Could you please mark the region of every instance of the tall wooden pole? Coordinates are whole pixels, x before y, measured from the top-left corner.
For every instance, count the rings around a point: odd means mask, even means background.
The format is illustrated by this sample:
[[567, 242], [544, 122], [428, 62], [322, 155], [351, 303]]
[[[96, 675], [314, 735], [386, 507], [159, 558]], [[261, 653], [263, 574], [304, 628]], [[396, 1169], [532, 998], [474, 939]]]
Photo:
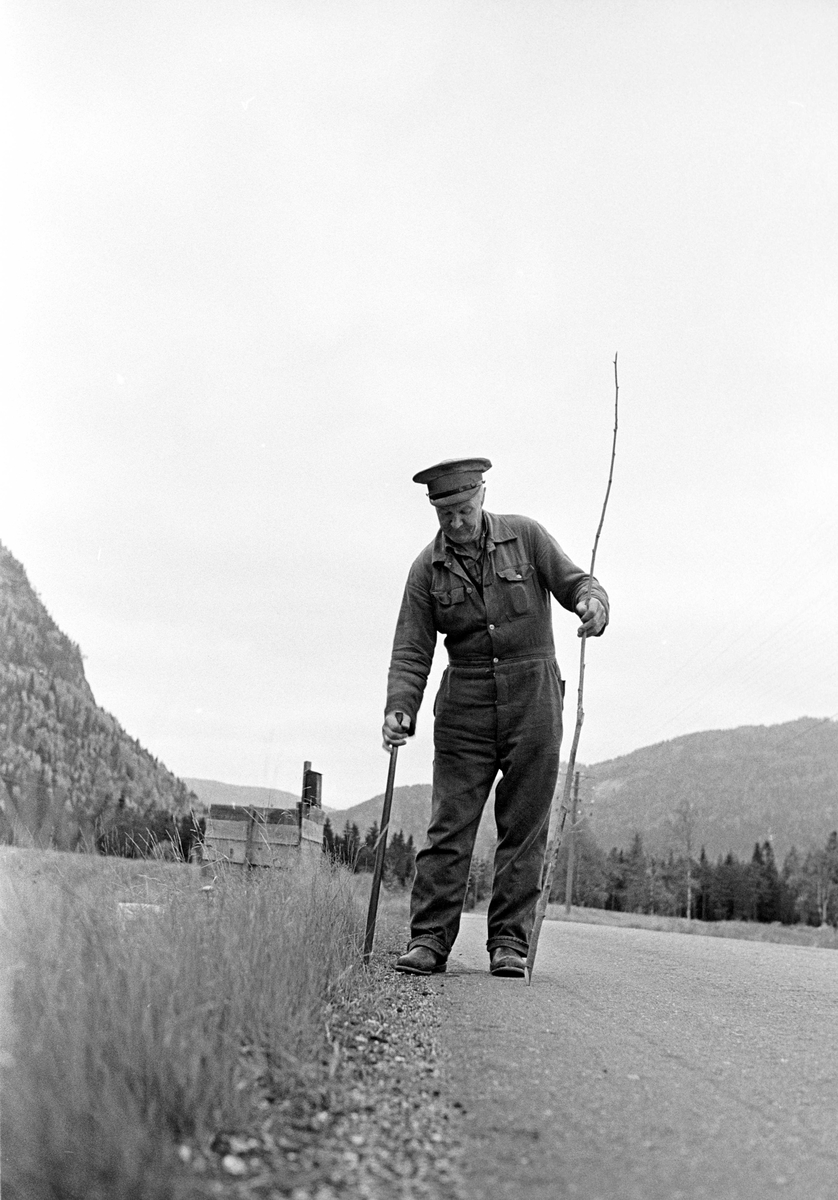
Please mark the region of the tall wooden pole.
[[580, 774], [576, 770], [574, 780], [573, 803], [569, 836], [565, 896], [565, 909], [567, 915], [571, 914], [575, 866], [576, 850], [579, 816], [579, 784]]
[[[525, 978], [527, 985], [531, 983], [538, 943], [549, 897], [558, 854], [561, 847], [565, 823], [570, 807], [570, 794], [579, 740], [584, 717], [583, 699], [585, 664], [586, 636], [583, 632], [581, 639], [576, 724], [562, 792], [560, 804], [554, 803], [551, 819], [552, 831], [545, 859], [546, 867], [542, 877], [542, 887], [537, 906], [533, 928], [530, 939]], [[609, 476], [600, 518], [594, 541], [586, 600], [590, 602], [597, 550], [612, 484], [617, 439], [619, 386], [617, 364], [617, 353], [613, 361], [615, 386], [614, 421]]]

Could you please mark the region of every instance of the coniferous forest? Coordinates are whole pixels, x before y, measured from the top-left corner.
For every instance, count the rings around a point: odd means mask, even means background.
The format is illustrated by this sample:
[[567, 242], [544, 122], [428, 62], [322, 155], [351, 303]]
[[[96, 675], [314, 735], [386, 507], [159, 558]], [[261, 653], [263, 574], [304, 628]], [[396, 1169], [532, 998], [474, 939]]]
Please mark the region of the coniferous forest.
[[[691, 918], [709, 922], [730, 921], [838, 926], [838, 832], [831, 832], [821, 848], [801, 854], [793, 847], [778, 867], [770, 841], [755, 844], [752, 856], [742, 861], [730, 852], [711, 863], [703, 849], [697, 858], [671, 852], [662, 858], [646, 852], [639, 832], [628, 849], [612, 848], [607, 854], [584, 827], [576, 833], [572, 895], [573, 905], [620, 912]], [[363, 836], [355, 822], [346, 822], [342, 833], [336, 834], [327, 818], [324, 835], [324, 851], [356, 872], [372, 872], [379, 825], [374, 823]], [[400, 831], [390, 834], [385, 859], [384, 883], [405, 888], [412, 882], [415, 853], [413, 838]], [[466, 904], [469, 910], [488, 898], [491, 890], [492, 860], [477, 855], [471, 863]], [[555, 903], [565, 900], [568, 856], [567, 843], [562, 850], [550, 900]]]
[[[793, 846], [779, 865], [776, 861], [770, 841], [755, 844], [751, 858], [740, 859], [730, 852], [711, 862], [702, 848], [697, 858], [672, 851], [661, 857], [646, 852], [641, 834], [637, 833], [629, 847], [604, 851], [584, 827], [576, 835], [572, 896], [573, 905], [620, 912], [691, 918], [706, 921], [737, 921], [838, 926], [838, 832], [829, 833], [822, 847], [801, 854]], [[469, 884], [469, 903], [473, 905], [488, 897], [491, 886], [491, 861], [480, 858], [473, 861]], [[550, 897], [556, 904], [566, 899], [568, 844], [563, 845]]]
[[[373, 871], [379, 832], [378, 822], [374, 822], [363, 837], [356, 823], [345, 822], [342, 834], [336, 834], [328, 817], [324, 827], [324, 851], [335, 861], [344, 864], [357, 873]], [[406, 887], [412, 882], [415, 859], [415, 848], [412, 835], [405, 836], [401, 829], [394, 833], [391, 828], [389, 832], [384, 862], [384, 882], [388, 885]]]

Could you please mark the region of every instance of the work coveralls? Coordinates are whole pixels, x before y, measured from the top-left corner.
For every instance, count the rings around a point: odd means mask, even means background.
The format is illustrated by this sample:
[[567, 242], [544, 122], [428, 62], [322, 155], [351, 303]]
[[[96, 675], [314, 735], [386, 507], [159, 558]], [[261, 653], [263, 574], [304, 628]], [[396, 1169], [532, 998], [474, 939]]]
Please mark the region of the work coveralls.
[[[449, 659], [435, 702], [432, 814], [426, 844], [418, 853], [411, 902], [411, 948], [423, 945], [446, 957], [456, 940], [479, 819], [498, 771], [503, 773], [494, 797], [498, 838], [488, 919], [488, 950], [507, 945], [526, 955], [539, 891], [551, 803], [557, 781], [562, 727], [562, 689], [552, 633], [551, 594], [570, 612], [587, 594], [589, 576], [573, 563], [543, 526], [524, 516], [483, 514], [485, 548], [482, 558], [482, 580], [472, 578], [457, 558], [457, 547], [440, 531], [411, 566], [396, 628], [388, 682], [386, 712], [401, 711], [410, 717], [413, 734], [439, 631], [444, 635]], [[594, 579], [592, 593], [608, 609], [607, 594]]]

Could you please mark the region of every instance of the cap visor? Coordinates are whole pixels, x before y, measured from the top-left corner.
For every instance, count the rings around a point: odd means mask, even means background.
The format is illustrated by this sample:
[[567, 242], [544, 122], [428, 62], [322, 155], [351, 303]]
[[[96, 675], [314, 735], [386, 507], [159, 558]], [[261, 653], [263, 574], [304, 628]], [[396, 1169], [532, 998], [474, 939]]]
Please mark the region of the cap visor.
[[470, 489], [447, 496], [441, 497], [429, 497], [431, 504], [438, 508], [447, 507], [454, 507], [470, 501], [480, 490], [484, 486], [482, 482]]

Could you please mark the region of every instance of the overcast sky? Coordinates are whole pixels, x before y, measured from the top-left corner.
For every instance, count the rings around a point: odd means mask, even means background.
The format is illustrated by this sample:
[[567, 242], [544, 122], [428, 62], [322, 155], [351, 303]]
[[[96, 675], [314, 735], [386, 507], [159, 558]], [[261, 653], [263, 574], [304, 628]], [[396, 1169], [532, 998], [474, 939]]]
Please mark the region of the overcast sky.
[[[838, 714], [836, 446], [838, 442], [838, 7], [833, 0], [358, 2], [174, 0], [11, 0], [6, 4], [8, 161], [16, 184], [5, 219], [10, 304], [4, 322], [0, 539], [22, 563], [58, 625], [81, 646], [95, 699], [176, 774], [297, 790], [304, 758], [324, 773], [324, 802], [341, 807], [383, 791], [387, 764], [379, 736], [392, 631], [409, 564], [434, 534], [435, 514], [411, 475], [439, 459], [465, 453], [490, 456], [487, 508], [537, 517], [587, 569], [607, 479], [618, 350], [621, 412], [615, 480], [596, 565], [613, 603], [611, 628], [589, 648], [581, 761], [595, 762], [692, 731]], [[430, 693], [414, 740], [399, 756], [398, 783], [431, 780]], [[578, 654], [574, 618], [556, 609], [558, 658], [574, 692]]]

